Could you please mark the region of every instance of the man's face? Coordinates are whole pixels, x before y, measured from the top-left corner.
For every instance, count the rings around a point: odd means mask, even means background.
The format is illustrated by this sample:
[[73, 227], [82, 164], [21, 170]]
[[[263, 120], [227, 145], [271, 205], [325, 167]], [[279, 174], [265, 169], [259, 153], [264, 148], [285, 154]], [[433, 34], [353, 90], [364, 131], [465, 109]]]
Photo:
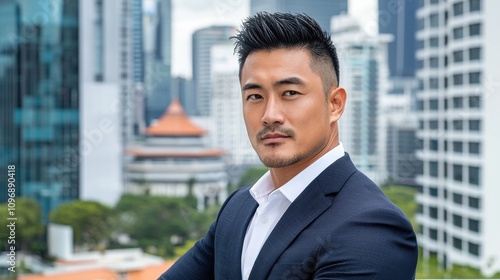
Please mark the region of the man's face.
[[334, 139], [331, 114], [331, 107], [325, 96], [320, 75], [311, 69], [311, 56], [308, 50], [302, 49], [278, 49], [269, 51], [259, 51], [251, 53], [246, 59], [241, 72], [241, 78], [243, 113], [248, 135], [252, 145], [263, 163], [268, 167], [275, 168], [285, 167], [298, 163], [312, 162]]

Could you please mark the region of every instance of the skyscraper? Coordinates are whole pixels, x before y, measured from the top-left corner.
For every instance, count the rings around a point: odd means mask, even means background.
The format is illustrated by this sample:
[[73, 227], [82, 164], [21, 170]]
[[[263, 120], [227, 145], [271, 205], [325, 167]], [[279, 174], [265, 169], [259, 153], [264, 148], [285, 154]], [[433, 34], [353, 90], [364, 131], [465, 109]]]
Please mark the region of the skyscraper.
[[146, 98], [146, 124], [150, 125], [152, 121], [161, 117], [170, 102], [172, 97], [171, 90], [171, 37], [172, 5], [171, 0], [157, 0], [156, 13], [151, 16], [152, 23], [146, 27], [154, 29], [150, 33], [154, 38], [147, 38], [153, 41], [153, 48], [147, 49], [145, 54], [146, 58], [145, 88]]
[[[79, 137], [79, 69], [78, 65], [79, 49], [78, 31], [79, 1], [50, 2], [9, 0], [0, 2], [0, 16], [2, 35], [0, 39], [0, 122], [0, 162], [2, 166], [15, 165], [15, 176], [18, 196], [35, 198], [42, 207], [42, 218], [45, 223], [48, 217], [48, 212], [63, 203], [79, 197], [79, 178], [78, 157], [72, 157], [71, 150], [78, 150], [80, 142]], [[0, 201], [5, 202], [7, 198], [7, 192], [1, 192]], [[7, 172], [3, 172], [0, 178], [7, 183]]]
[[194, 94], [196, 98], [197, 108], [197, 115], [205, 116], [209, 116], [211, 112], [210, 108], [211, 104], [211, 85], [210, 76], [212, 63], [210, 53], [211, 47], [216, 44], [229, 42], [229, 37], [233, 35], [236, 30], [233, 26], [212, 26], [206, 28], [200, 29], [194, 32], [192, 38], [192, 65], [194, 89]]
[[378, 105], [381, 92], [387, 85], [387, 43], [389, 39], [387, 35], [369, 36], [364, 33], [356, 19], [346, 15], [333, 17], [332, 39], [338, 51], [341, 68], [340, 75], [340, 84], [345, 88], [349, 95], [344, 114], [340, 120], [339, 131], [340, 138], [358, 168], [374, 181], [380, 184], [379, 163], [379, 136]]
[[260, 11], [275, 12], [305, 13], [315, 19], [323, 29], [329, 32], [331, 27], [330, 24], [332, 16], [339, 15], [343, 13], [347, 13], [348, 8], [348, 4], [347, 0], [314, 0], [310, 1], [296, 0], [250, 0], [250, 13], [253, 15]]
[[419, 1], [420, 6], [417, 12], [418, 28], [417, 37], [417, 76], [419, 83], [417, 102], [419, 110], [419, 129], [417, 134], [420, 144], [418, 155], [423, 164], [423, 169], [417, 179], [420, 186], [420, 192], [417, 197], [418, 209], [417, 221], [419, 225], [418, 242], [423, 248], [424, 257], [436, 254], [442, 266], [449, 267], [452, 263], [478, 267], [486, 276], [500, 270], [500, 221], [498, 217], [500, 192], [498, 185], [498, 163], [500, 131], [499, 90], [500, 64], [500, 40], [498, 34], [500, 2], [493, 0], [467, 0], [439, 1]]
[[212, 65], [211, 74], [213, 99], [212, 97], [212, 116], [214, 121], [213, 146], [225, 149], [227, 156], [227, 163], [234, 165], [255, 165], [260, 164], [260, 160], [252, 147], [247, 134], [243, 118], [242, 109], [241, 90], [238, 76], [239, 68], [237, 57], [233, 53], [233, 45], [229, 43], [224, 44], [214, 45], [211, 49]]
[[384, 34], [391, 34], [393, 39], [388, 45], [388, 52], [392, 55], [388, 55], [389, 73], [390, 77], [403, 78], [401, 77], [413, 78], [415, 74], [415, 47], [416, 19], [417, 1], [413, 0], [408, 1], [400, 0], [378, 0], [379, 11], [378, 22], [379, 33]]

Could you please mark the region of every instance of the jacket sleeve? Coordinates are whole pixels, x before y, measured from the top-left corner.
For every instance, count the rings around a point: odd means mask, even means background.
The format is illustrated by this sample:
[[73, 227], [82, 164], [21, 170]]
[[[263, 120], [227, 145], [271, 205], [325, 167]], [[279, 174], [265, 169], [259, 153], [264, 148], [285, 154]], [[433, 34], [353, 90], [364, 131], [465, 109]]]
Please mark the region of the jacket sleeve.
[[387, 279], [414, 279], [418, 255], [418, 248], [415, 235], [411, 225], [404, 215], [400, 212], [388, 209], [371, 209], [357, 214], [347, 219], [345, 224], [325, 240], [318, 256], [317, 269], [314, 275], [314, 279], [376, 279], [380, 280]]
[[197, 241], [194, 246], [181, 257], [166, 271], [157, 280], [181, 280], [204, 279], [210, 280], [214, 278], [214, 238], [219, 216], [224, 209], [227, 203], [238, 191], [234, 191], [225, 201], [220, 210], [216, 221], [212, 223], [205, 237]]

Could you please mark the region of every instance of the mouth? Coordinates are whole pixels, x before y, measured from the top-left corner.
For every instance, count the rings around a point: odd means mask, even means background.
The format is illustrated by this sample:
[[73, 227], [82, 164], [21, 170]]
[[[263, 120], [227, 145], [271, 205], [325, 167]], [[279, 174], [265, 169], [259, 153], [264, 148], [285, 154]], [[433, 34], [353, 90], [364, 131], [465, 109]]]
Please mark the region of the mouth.
[[286, 139], [290, 138], [290, 136], [285, 134], [277, 133], [267, 133], [269, 134], [265, 134], [262, 138], [261, 136], [261, 141], [265, 144], [273, 144], [285, 141]]

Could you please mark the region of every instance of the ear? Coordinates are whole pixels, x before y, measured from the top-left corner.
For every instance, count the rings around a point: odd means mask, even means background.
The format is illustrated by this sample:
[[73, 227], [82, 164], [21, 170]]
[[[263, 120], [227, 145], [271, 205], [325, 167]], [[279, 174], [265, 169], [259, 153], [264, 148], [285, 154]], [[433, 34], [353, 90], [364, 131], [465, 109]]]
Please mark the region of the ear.
[[347, 96], [345, 89], [342, 87], [338, 87], [332, 86], [332, 88], [328, 94], [328, 102], [330, 117], [330, 123], [332, 124], [338, 121], [344, 112]]

